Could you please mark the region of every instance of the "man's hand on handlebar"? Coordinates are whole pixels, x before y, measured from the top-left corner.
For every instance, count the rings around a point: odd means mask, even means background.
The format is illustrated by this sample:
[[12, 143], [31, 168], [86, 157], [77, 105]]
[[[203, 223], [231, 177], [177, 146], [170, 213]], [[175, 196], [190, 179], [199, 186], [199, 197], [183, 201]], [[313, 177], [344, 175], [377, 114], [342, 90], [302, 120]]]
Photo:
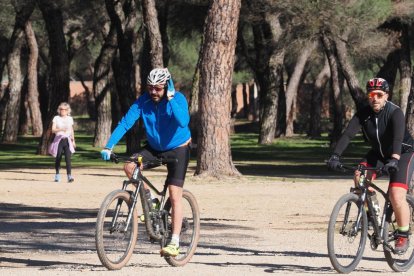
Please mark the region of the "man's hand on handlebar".
[[398, 162], [398, 160], [394, 158], [387, 160], [387, 162], [383, 168], [383, 171], [389, 175], [390, 173], [397, 172], [399, 171]]
[[332, 170], [337, 170], [342, 168], [342, 163], [340, 161], [340, 156], [336, 154], [332, 154], [328, 160], [327, 163], [328, 168], [330, 168]]

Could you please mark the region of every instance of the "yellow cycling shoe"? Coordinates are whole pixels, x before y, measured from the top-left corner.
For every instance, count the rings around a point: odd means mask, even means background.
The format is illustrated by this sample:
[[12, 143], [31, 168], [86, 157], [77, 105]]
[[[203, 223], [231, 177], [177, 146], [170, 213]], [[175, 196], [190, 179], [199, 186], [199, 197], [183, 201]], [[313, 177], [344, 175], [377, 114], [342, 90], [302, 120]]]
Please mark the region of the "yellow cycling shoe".
[[178, 255], [179, 255], [180, 251], [179, 246], [178, 247], [175, 243], [171, 243], [171, 241], [167, 246], [161, 249], [160, 253], [162, 257], [174, 257]]

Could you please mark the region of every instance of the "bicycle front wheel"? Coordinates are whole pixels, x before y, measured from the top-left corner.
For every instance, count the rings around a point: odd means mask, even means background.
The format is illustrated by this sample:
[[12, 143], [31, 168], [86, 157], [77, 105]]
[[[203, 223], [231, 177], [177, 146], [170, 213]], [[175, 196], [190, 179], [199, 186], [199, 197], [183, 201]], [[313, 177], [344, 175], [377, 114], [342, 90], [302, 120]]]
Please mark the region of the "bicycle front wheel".
[[128, 225], [127, 218], [132, 206], [132, 200], [130, 195], [128, 192], [121, 190], [116, 190], [107, 195], [107, 196], [102, 203], [98, 214], [96, 226], [95, 241], [98, 255], [101, 262], [104, 266], [110, 270], [114, 270], [121, 269], [129, 260], [133, 252], [137, 238], [138, 225], [136, 208], [133, 211], [131, 220]]
[[355, 194], [349, 193], [340, 198], [334, 207], [329, 220], [327, 243], [328, 247], [328, 253], [331, 263], [336, 271], [340, 273], [348, 273], [354, 270], [362, 258], [367, 238], [367, 216], [363, 206], [360, 202], [359, 197]]
[[[386, 221], [384, 225], [384, 232], [386, 236], [384, 239], [386, 242], [384, 245], [384, 254], [388, 264], [394, 271], [399, 272], [404, 272], [409, 270], [413, 266], [414, 262], [414, 240], [411, 236], [409, 239], [409, 246], [407, 251], [403, 254], [395, 254], [392, 252], [393, 248], [388, 248], [388, 246], [392, 247], [394, 242], [394, 232], [398, 227], [395, 217], [395, 213], [392, 213], [389, 220]], [[406, 198], [409, 206], [409, 215], [410, 213], [409, 222], [409, 232], [412, 232], [414, 228], [414, 198], [408, 194]]]
[[[199, 208], [196, 200], [193, 194], [186, 190], [183, 190], [183, 196], [182, 200], [183, 210], [183, 218], [181, 231], [180, 236], [180, 254], [175, 257], [165, 257], [165, 260], [172, 266], [183, 266], [190, 261], [196, 250], [200, 233], [200, 219]], [[171, 204], [170, 199], [167, 199], [164, 209], [166, 210], [168, 214], [167, 225], [163, 226], [168, 230], [171, 236], [172, 227], [171, 212]], [[165, 239], [164, 247], [168, 241]]]

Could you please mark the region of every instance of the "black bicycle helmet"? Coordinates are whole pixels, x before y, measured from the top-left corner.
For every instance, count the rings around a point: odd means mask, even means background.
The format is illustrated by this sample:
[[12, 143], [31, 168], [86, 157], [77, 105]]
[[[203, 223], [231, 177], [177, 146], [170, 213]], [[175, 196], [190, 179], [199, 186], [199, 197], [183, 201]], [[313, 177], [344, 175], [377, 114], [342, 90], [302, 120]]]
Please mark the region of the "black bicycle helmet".
[[375, 90], [379, 90], [383, 91], [387, 93], [389, 92], [389, 85], [387, 81], [385, 79], [381, 78], [371, 78], [367, 83], [366, 87], [367, 93], [368, 93]]

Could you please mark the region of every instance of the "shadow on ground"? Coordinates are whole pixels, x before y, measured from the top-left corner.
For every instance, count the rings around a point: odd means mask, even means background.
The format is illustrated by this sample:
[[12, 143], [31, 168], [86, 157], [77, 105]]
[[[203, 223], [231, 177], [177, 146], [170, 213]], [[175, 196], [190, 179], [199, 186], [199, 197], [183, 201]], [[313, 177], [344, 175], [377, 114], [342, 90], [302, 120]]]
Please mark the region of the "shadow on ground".
[[[95, 252], [95, 220], [99, 209], [57, 208], [36, 206], [32, 206], [21, 204], [0, 203], [0, 218], [2, 222], [0, 228], [0, 252], [13, 254], [18, 253], [27, 253], [39, 251], [48, 251], [48, 254], [55, 254], [72, 253], [90, 251]], [[246, 248], [229, 246], [223, 244], [219, 246], [208, 244], [202, 240], [214, 240], [215, 231], [225, 231], [224, 236], [231, 243], [235, 243], [244, 238], [253, 236], [237, 233], [233, 229], [255, 230], [253, 227], [248, 227], [238, 224], [238, 221], [231, 218], [217, 220], [213, 218], [201, 219], [202, 238], [200, 239], [199, 248], [207, 248], [226, 252], [223, 254], [245, 254], [251, 250]], [[159, 244], [150, 244], [145, 232], [145, 227], [139, 227], [139, 242], [136, 249], [138, 253], [150, 254], [155, 249], [159, 248]], [[48, 266], [52, 264], [44, 261], [26, 260], [9, 256], [6, 258], [2, 258], [1, 262], [14, 263], [24, 263], [31, 266]], [[275, 254], [259, 250], [252, 253], [258, 255]], [[153, 247], [152, 251], [144, 251], [149, 246]], [[52, 263], [55, 265], [65, 265], [68, 263]]]
[[[95, 252], [95, 220], [98, 209], [57, 208], [33, 206], [17, 204], [0, 203], [0, 217], [2, 221], [0, 229], [0, 253], [4, 253], [0, 260], [0, 268], [29, 266], [44, 269], [57, 269], [61, 268], [75, 270], [89, 269], [96, 270], [105, 269], [96, 264], [84, 263], [80, 260], [76, 262], [38, 260], [34, 257], [29, 259], [15, 255], [21, 253], [29, 254], [40, 251], [48, 251], [48, 254], [63, 255], [84, 252]], [[238, 220], [230, 218], [224, 219], [205, 218], [201, 220], [202, 233], [196, 254], [200, 256], [213, 256], [228, 255], [241, 257], [246, 256], [291, 256], [301, 258], [328, 258], [327, 254], [315, 252], [295, 251], [274, 251], [253, 249], [248, 247], [234, 246], [247, 235], [236, 233], [231, 229], [239, 229], [251, 230], [245, 232], [254, 232], [254, 227], [246, 227], [238, 224]], [[283, 270], [316, 273], [328, 273], [333, 271], [330, 267], [316, 267], [301, 265], [253, 262], [191, 262], [211, 266], [250, 266], [263, 268], [264, 272], [270, 273]], [[139, 241], [135, 249], [135, 254], [144, 254], [156, 258], [159, 244], [151, 244], [144, 231], [145, 227], [139, 227]], [[226, 231], [225, 242], [214, 243], [215, 232]], [[374, 261], [383, 261], [382, 259], [364, 258]]]
[[236, 162], [236, 167], [244, 176], [273, 177], [299, 178], [322, 179], [342, 179], [347, 178], [352, 179], [352, 173], [335, 172], [327, 169], [325, 165], [306, 165], [308, 164], [300, 165], [288, 165], [266, 164], [237, 164]]

